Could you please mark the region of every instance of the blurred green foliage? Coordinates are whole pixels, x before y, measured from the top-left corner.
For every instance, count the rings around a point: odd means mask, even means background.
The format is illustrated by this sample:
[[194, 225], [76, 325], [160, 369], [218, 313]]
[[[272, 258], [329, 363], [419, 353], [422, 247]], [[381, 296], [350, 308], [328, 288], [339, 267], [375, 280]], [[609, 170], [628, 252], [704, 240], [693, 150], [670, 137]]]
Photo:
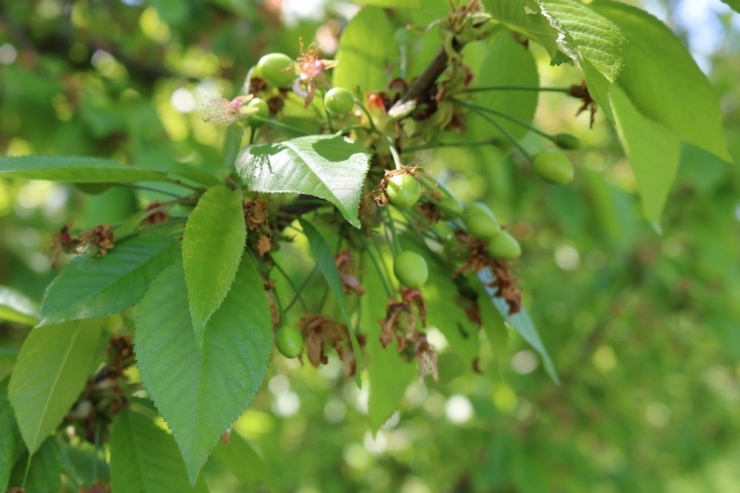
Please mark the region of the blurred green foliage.
[[[644, 492], [740, 492], [740, 412], [740, 171], [697, 148], [684, 146], [681, 164], [658, 235], [641, 216], [635, 181], [608, 122], [601, 115], [590, 131], [587, 116], [573, 117], [579, 104], [561, 94], [541, 94], [536, 121], [545, 131], [575, 133], [586, 145], [575, 157], [577, 176], [572, 187], [545, 187], [517, 154], [507, 157], [491, 148], [445, 149], [429, 152], [425, 166], [463, 200], [489, 202], [522, 241], [524, 254], [517, 267], [526, 301], [563, 382], [558, 387], [543, 373], [537, 355], [512, 332], [505, 353], [483, 353], [481, 374], [469, 374], [460, 358], [441, 350], [439, 382], [412, 383], [399, 411], [374, 437], [368, 430], [366, 386], [361, 390], [343, 376], [339, 360], [317, 369], [275, 356], [267, 383], [234, 428], [257, 449], [271, 470], [278, 491], [321, 492]], [[93, 155], [167, 169], [222, 167], [221, 143], [225, 133], [203, 122], [202, 106], [211, 98], [235, 96], [249, 69], [263, 54], [274, 50], [296, 56], [300, 37], [333, 55], [338, 35], [356, 6], [340, 2], [317, 2], [318, 15], [310, 15], [301, 2], [204, 0], [96, 1], [28, 0], [0, 4], [0, 150], [6, 155], [38, 154]], [[54, 273], [48, 251], [51, 235], [70, 220], [84, 226], [119, 220], [120, 208], [161, 199], [160, 194], [116, 188], [99, 195], [85, 195], [70, 185], [0, 179], [0, 282], [38, 302]], [[710, 78], [721, 97], [733, 157], [740, 160], [740, 50], [737, 15], [717, 14], [726, 40], [706, 60]], [[430, 59], [441, 39], [429, 32], [403, 47], [410, 75], [416, 75]], [[532, 46], [543, 86], [563, 86], [581, 82], [576, 69], [549, 67], [543, 50]], [[20, 326], [0, 323], [0, 369], [28, 332]], [[238, 479], [210, 461], [205, 476], [213, 492], [243, 491]], [[311, 265], [298, 247], [282, 251], [282, 264], [289, 273], [309, 274]], [[399, 10], [391, 13], [397, 28], [407, 22], [419, 27], [434, 17]], [[472, 44], [464, 54], [468, 63], [480, 65], [484, 52]], [[546, 145], [530, 133], [523, 142], [532, 152]], [[291, 288], [277, 285], [287, 299]], [[682, 33], [692, 26], [673, 24]]]

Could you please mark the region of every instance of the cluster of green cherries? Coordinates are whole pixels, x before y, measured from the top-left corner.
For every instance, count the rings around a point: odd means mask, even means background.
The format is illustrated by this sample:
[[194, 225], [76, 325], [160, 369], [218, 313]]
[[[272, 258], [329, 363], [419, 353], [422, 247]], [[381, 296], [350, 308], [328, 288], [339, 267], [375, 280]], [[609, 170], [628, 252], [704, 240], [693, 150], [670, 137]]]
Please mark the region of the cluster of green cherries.
[[[461, 219], [465, 229], [470, 236], [487, 242], [485, 250], [489, 257], [496, 260], [516, 260], [521, 254], [521, 248], [517, 240], [502, 228], [491, 209], [483, 203], [476, 202], [463, 207], [452, 195], [434, 203], [449, 217]], [[555, 149], [547, 149], [529, 157], [534, 171], [542, 179], [551, 184], [562, 185], [571, 182], [574, 176], [573, 166], [565, 155]], [[284, 88], [292, 86], [296, 79], [295, 62], [285, 54], [272, 53], [261, 57], [252, 74], [260, 77], [273, 87]], [[385, 192], [389, 202], [397, 208], [412, 209], [422, 197], [422, 186], [419, 179], [413, 173], [401, 172], [393, 175], [387, 180]], [[411, 289], [418, 289], [427, 282], [429, 273], [426, 261], [423, 256], [405, 249], [394, 257], [393, 271], [400, 284]], [[278, 350], [287, 358], [299, 357], [303, 349], [303, 335], [296, 327], [284, 326], [275, 333], [275, 343]], [[340, 116], [348, 114], [354, 109], [355, 101], [353, 95], [346, 89], [335, 87], [326, 92], [324, 99], [324, 107], [329, 114]], [[250, 122], [253, 127], [261, 126], [269, 115], [267, 103], [263, 99], [253, 98], [246, 106], [258, 108], [250, 113], [261, 117]], [[562, 149], [576, 149], [579, 145], [578, 138], [569, 134], [559, 134], [552, 139]]]

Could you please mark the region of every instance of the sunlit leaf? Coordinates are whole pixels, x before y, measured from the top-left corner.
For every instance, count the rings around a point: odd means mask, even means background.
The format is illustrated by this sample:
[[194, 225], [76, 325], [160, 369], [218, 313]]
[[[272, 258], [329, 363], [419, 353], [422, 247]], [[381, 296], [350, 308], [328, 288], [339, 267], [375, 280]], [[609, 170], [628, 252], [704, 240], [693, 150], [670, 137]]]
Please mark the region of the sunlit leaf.
[[369, 168], [370, 156], [366, 148], [341, 136], [317, 135], [296, 138], [272, 144], [256, 145], [245, 148], [240, 154], [237, 160], [237, 171], [244, 182], [253, 191], [275, 193], [303, 193], [324, 199], [335, 205], [346, 220], [356, 227], [360, 227], [358, 213], [365, 177]]
[[697, 65], [684, 45], [664, 24], [647, 12], [621, 3], [604, 0], [598, 0], [589, 6], [615, 23], [629, 39], [630, 46], [625, 65], [618, 82], [638, 112], [669, 130], [682, 140], [711, 152], [726, 161], [733, 161], [727, 150], [727, 144], [722, 125], [722, 117], [717, 96], [709, 81]]
[[246, 233], [242, 204], [242, 194], [240, 190], [232, 192], [224, 186], [215, 186], [208, 190], [200, 199], [196, 207], [189, 216], [183, 238], [183, 264], [185, 269], [192, 322], [197, 344], [201, 346], [207, 321], [223, 302], [234, 280], [245, 245]]
[[102, 183], [148, 181], [159, 181], [166, 180], [166, 174], [125, 164], [115, 161], [91, 157], [43, 156], [34, 155], [35, 156], [0, 157], [0, 177], [11, 178], [19, 178], [79, 183]]
[[612, 90], [612, 101], [618, 132], [637, 180], [644, 215], [656, 230], [660, 231], [660, 218], [669, 192], [679, 166], [681, 150], [681, 142], [675, 135], [659, 124], [641, 114], [634, 106], [619, 84]]

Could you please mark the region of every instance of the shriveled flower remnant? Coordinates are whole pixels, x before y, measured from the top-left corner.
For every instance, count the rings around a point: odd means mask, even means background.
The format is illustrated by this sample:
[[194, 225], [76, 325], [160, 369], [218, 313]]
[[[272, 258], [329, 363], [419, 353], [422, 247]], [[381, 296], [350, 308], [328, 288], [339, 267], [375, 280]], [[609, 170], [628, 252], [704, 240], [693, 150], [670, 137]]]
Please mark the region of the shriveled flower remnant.
[[311, 45], [305, 50], [301, 39], [301, 53], [298, 58], [298, 62], [300, 74], [294, 85], [294, 92], [305, 99], [304, 107], [308, 107], [313, 99], [315, 94], [317, 83], [330, 88], [331, 86], [323, 71], [334, 67], [339, 63], [334, 60], [319, 59], [319, 52], [315, 45]]
[[239, 121], [241, 117], [246, 115], [249, 111], [242, 107], [248, 102], [253, 99], [253, 95], [238, 96], [231, 100], [222, 97], [217, 99], [211, 99], [206, 106], [206, 111], [207, 115], [204, 119], [205, 122], [211, 123], [218, 127], [227, 127]]

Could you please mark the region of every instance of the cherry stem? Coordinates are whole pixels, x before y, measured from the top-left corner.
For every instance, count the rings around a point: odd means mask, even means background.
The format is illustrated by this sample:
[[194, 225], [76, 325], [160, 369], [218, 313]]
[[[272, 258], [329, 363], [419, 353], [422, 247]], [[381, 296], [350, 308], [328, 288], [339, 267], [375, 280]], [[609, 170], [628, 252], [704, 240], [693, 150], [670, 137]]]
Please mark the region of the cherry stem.
[[384, 136], [388, 142], [390, 153], [391, 153], [395, 166], [397, 170], [403, 170], [403, 165], [400, 156], [391, 137], [386, 135], [385, 136]]
[[[266, 125], [271, 126], [279, 130], [283, 130], [299, 134], [303, 136], [308, 135], [306, 132], [296, 127], [279, 122], [273, 119], [263, 118], [253, 114], [250, 118], [256, 121], [265, 123]], [[289, 137], [291, 135], [286, 135]]]
[[386, 223], [391, 235], [391, 243], [394, 256], [398, 255], [402, 250], [395, 227], [393, 219], [389, 208], [385, 206]]
[[522, 120], [499, 111], [493, 109], [487, 108], [477, 105], [470, 104], [472, 106], [476, 106], [479, 110], [495, 115], [513, 122], [529, 130], [534, 132], [551, 141], [555, 142], [555, 136], [549, 134]]
[[384, 262], [382, 262], [382, 254], [376, 240], [375, 235], [372, 235], [373, 243], [378, 252], [381, 256], [380, 263], [367, 245], [365, 251], [373, 264], [382, 282], [388, 296], [390, 297], [393, 295], [392, 284], [388, 284], [389, 278], [389, 273]]
[[569, 94], [571, 88], [542, 87], [520, 86], [487, 86], [483, 87], [478, 87], [468, 88], [462, 91], [464, 93], [470, 93], [492, 91], [527, 91], [550, 92], [557, 92]]
[[489, 139], [485, 140], [468, 142], [441, 142], [426, 144], [418, 146], [410, 147], [403, 149], [401, 153], [412, 153], [432, 149], [448, 147], [474, 147], [491, 145], [495, 146], [498, 142], [493, 139]]
[[499, 129], [519, 150], [529, 161], [532, 161], [532, 155], [521, 145], [517, 139], [511, 132], [498, 122], [492, 118], [484, 111], [477, 106], [463, 101], [452, 99], [455, 103], [468, 108], [477, 113], [484, 119]]

